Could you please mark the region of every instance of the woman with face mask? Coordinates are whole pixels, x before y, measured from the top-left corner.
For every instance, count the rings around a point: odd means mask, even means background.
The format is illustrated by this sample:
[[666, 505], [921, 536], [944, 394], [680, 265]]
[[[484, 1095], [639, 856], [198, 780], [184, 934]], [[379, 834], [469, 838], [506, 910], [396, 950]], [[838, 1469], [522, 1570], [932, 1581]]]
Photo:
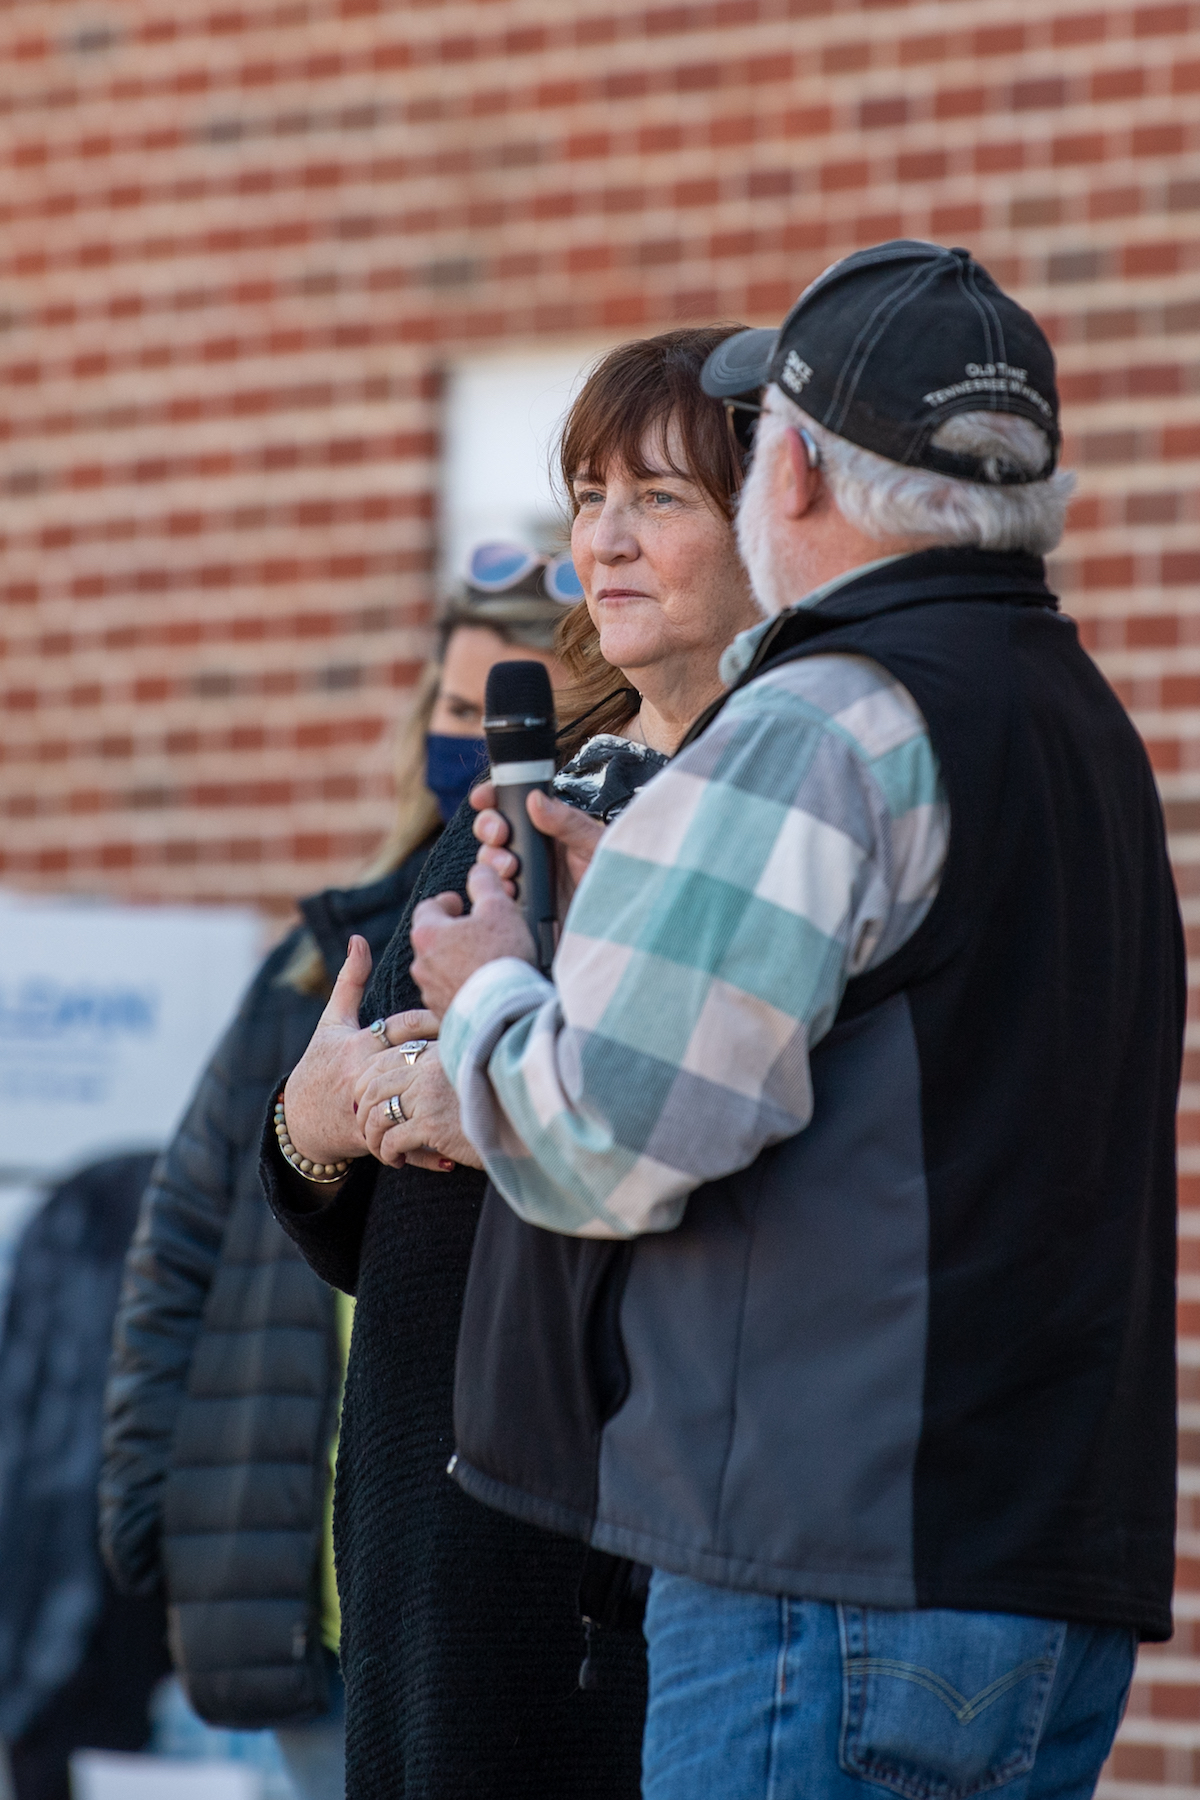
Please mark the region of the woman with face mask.
[[[473, 785], [487, 773], [488, 761], [483, 735], [483, 703], [487, 672], [498, 661], [535, 659], [546, 664], [553, 685], [561, 684], [564, 672], [553, 653], [554, 634], [571, 599], [559, 600], [546, 590], [547, 577], [553, 581], [562, 564], [549, 564], [518, 546], [485, 543], [472, 552], [469, 583], [462, 594], [445, 608], [439, 626], [442, 650], [424, 675], [413, 718], [426, 717], [424, 781], [435, 800], [443, 824], [452, 818]], [[423, 703], [425, 689], [432, 699]]]
[[195, 1709], [212, 1725], [235, 1729], [273, 1728], [299, 1800], [342, 1800], [344, 1786], [343, 1692], [339, 1665], [340, 1619], [332, 1567], [331, 1486], [352, 1302], [313, 1275], [275, 1221], [257, 1181], [261, 1117], [280, 1074], [300, 1059], [355, 933], [380, 952], [391, 938], [432, 846], [487, 765], [481, 723], [487, 671], [498, 659], [535, 658], [562, 675], [550, 648], [565, 607], [547, 589], [543, 558], [482, 548], [471, 558], [472, 581], [442, 612], [438, 654], [424, 671], [396, 748], [396, 810], [390, 835], [356, 885], [301, 901], [302, 920], [268, 956], [201, 1082], [180, 1130], [153, 1172], [126, 1267], [108, 1387], [105, 1463], [101, 1487], [103, 1549], [116, 1582], [127, 1594], [166, 1594], [178, 1674]]

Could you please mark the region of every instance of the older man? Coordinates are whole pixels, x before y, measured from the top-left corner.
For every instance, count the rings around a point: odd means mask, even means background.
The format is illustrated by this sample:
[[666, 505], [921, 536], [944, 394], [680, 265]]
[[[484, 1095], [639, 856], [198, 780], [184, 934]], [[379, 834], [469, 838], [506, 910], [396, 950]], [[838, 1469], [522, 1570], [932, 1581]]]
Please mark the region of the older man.
[[1045, 586], [1041, 556], [1059, 540], [1070, 480], [1054, 472], [1059, 442], [1053, 356], [1039, 328], [964, 251], [899, 241], [845, 259], [807, 289], [779, 330], [734, 337], [708, 364], [705, 386], [761, 413], [738, 530], [765, 619], [727, 653], [729, 696], [606, 836], [569, 910], [551, 985], [531, 969], [528, 935], [493, 869], [475, 871], [469, 919], [448, 899], [417, 914], [415, 965], [471, 1135], [500, 1193], [478, 1241], [460, 1352], [455, 1477], [480, 1499], [654, 1567], [646, 1619], [652, 1681], [645, 1756], [646, 1800], [846, 1800], [880, 1786], [915, 1800], [956, 1800], [1004, 1785], [1014, 1800], [1090, 1794], [1119, 1720], [1138, 1639], [1169, 1635], [1173, 1523], [1173, 1119], [1183, 1020], [1183, 949], [1153, 778], [1134, 731]]

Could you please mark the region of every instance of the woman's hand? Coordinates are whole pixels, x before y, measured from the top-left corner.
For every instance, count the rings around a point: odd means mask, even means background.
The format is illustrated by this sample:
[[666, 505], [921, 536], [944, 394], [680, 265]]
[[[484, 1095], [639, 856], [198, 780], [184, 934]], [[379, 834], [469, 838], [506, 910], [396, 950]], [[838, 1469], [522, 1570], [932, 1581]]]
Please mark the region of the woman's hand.
[[535, 964], [535, 949], [531, 933], [521, 911], [492, 870], [476, 862], [467, 875], [467, 892], [472, 908], [467, 915], [460, 895], [448, 891], [421, 902], [412, 913], [410, 935], [414, 956], [410, 971], [425, 1003], [438, 1019], [444, 1018], [459, 990], [479, 968], [494, 960], [511, 957]]
[[[546, 836], [555, 839], [559, 898], [564, 912], [606, 829], [602, 822], [556, 798], [536, 790], [527, 797], [527, 810], [534, 825]], [[515, 897], [516, 855], [504, 848], [511, 834], [507, 819], [495, 809], [495, 787], [487, 781], [473, 789], [469, 800], [478, 813], [473, 832], [482, 846], [477, 857], [501, 878], [508, 896]]]
[[[435, 1043], [410, 1065], [396, 1049], [382, 1052], [360, 1073], [355, 1088], [358, 1116], [368, 1148], [381, 1161], [396, 1168], [407, 1162], [423, 1168], [445, 1172], [458, 1163], [478, 1169], [484, 1167], [474, 1148], [463, 1135], [457, 1097], [442, 1066]], [[414, 1023], [411, 1035], [431, 1040], [438, 1035], [438, 1021], [429, 1013], [407, 1015]], [[388, 1101], [397, 1097], [405, 1122], [398, 1126], [388, 1112]]]
[[[355, 1086], [362, 1071], [381, 1053], [377, 1036], [368, 1029], [359, 1029], [359, 1010], [373, 962], [366, 939], [354, 935], [332, 994], [303, 1056], [289, 1077], [284, 1090], [284, 1105], [290, 1139], [302, 1157], [325, 1163], [364, 1156], [369, 1149], [355, 1111]], [[428, 1037], [435, 1033], [419, 1027], [430, 1019], [423, 1010], [393, 1015], [386, 1023], [392, 1044], [420, 1035]]]

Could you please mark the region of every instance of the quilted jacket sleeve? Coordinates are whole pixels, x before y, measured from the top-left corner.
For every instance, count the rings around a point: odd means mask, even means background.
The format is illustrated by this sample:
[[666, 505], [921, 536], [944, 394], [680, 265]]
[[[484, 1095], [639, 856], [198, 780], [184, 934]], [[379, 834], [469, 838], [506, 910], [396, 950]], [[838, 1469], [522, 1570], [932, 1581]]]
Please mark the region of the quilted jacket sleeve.
[[142, 1597], [159, 1590], [162, 1495], [179, 1411], [186, 1392], [190, 1366], [245, 1156], [257, 1162], [258, 1130], [266, 1100], [264, 1083], [285, 1072], [287, 1006], [273, 980], [294, 946], [291, 936], [269, 956], [205, 1072], [176, 1136], [155, 1166], [126, 1263], [105, 1400], [104, 1458], [100, 1486], [101, 1548], [119, 1589]]

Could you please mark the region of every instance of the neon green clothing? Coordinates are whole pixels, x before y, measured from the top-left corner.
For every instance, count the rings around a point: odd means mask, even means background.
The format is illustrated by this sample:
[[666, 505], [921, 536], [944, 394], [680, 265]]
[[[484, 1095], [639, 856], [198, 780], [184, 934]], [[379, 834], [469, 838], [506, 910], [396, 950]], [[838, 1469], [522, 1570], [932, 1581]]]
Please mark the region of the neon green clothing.
[[[339, 1650], [341, 1625], [340, 1606], [336, 1580], [333, 1539], [333, 1496], [339, 1431], [335, 1430], [329, 1446], [330, 1471], [326, 1502], [321, 1562], [321, 1638], [326, 1647], [335, 1652]], [[355, 1302], [353, 1297], [335, 1289], [336, 1312], [341, 1374], [341, 1389], [344, 1385], [353, 1321]], [[340, 1395], [339, 1391], [339, 1430], [340, 1425]]]

